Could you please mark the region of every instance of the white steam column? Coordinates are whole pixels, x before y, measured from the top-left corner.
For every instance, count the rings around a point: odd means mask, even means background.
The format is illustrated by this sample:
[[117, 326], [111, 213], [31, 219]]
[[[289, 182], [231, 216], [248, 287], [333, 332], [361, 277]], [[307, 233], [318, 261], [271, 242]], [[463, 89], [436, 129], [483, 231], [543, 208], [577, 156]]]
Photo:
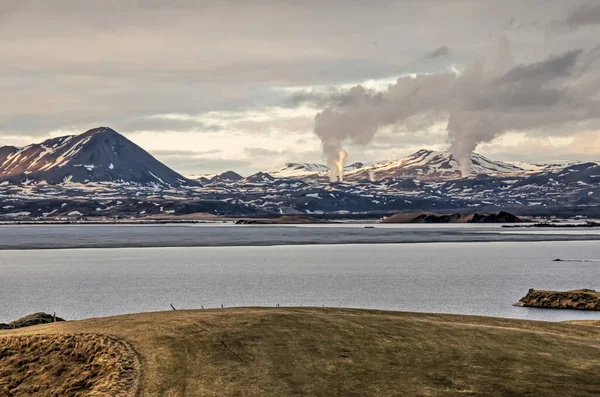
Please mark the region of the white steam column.
[[343, 150], [339, 150], [336, 158], [331, 158], [328, 165], [329, 168], [330, 182], [343, 182], [344, 165], [347, 157], [347, 153]]

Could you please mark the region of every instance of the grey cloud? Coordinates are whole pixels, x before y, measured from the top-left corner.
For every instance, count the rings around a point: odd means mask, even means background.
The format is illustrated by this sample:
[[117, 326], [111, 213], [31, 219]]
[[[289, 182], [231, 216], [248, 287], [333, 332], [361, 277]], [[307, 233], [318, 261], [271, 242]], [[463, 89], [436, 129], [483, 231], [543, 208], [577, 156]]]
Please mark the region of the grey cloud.
[[305, 150], [304, 151], [287, 149], [283, 150], [276, 150], [257, 147], [247, 147], [243, 150], [245, 155], [252, 159], [253, 165], [251, 168], [254, 172], [259, 171], [263, 171], [267, 168], [290, 162], [320, 162], [322, 158], [320, 151]]
[[178, 157], [200, 157], [205, 155], [222, 153], [222, 150], [216, 149], [205, 151], [179, 150], [154, 150], [152, 154], [163, 157], [171, 156]]
[[575, 29], [581, 27], [600, 24], [600, 5], [596, 2], [590, 2], [572, 10], [566, 17], [561, 24], [567, 27]]
[[222, 159], [180, 156], [171, 156], [163, 157], [159, 155], [155, 156], [161, 161], [178, 172], [184, 175], [193, 175], [217, 173], [223, 172], [227, 170], [233, 170], [237, 172], [244, 173], [252, 166], [252, 162], [248, 160]]
[[143, 131], [164, 132], [172, 131], [181, 132], [211, 132], [220, 131], [224, 128], [218, 125], [202, 123], [196, 120], [184, 119], [166, 118], [147, 116], [148, 117], [129, 118], [122, 120], [116, 120], [110, 123], [115, 129], [131, 132]]
[[[583, 77], [574, 71], [582, 51], [574, 50], [539, 62], [511, 67], [506, 71], [507, 62], [501, 61], [492, 62], [480, 59], [473, 60], [460, 75], [448, 73], [401, 78], [384, 92], [372, 92], [357, 85], [346, 93], [348, 99], [345, 103], [337, 99], [334, 105], [318, 113], [315, 119], [315, 133], [322, 142], [323, 151], [331, 167], [335, 164], [345, 142], [368, 144], [382, 127], [404, 123], [413, 116], [426, 114], [438, 121], [447, 117], [447, 128], [451, 149], [460, 161], [465, 175], [470, 172], [469, 156], [480, 143], [489, 141], [508, 130], [538, 129], [548, 126], [582, 122], [600, 118], [600, 105], [595, 92], [587, 90], [587, 84], [582, 83], [586, 78], [597, 82], [600, 76], [586, 71]], [[503, 54], [504, 50], [501, 44], [499, 54]]]
[[424, 59], [433, 59], [446, 56], [450, 53], [450, 49], [446, 46], [443, 46], [438, 48], [430, 53], [424, 56]]
[[536, 82], [541, 83], [569, 75], [572, 71], [582, 51], [581, 49], [576, 49], [557, 56], [552, 56], [545, 60], [527, 65], [516, 66], [501, 77], [496, 80], [500, 83], [513, 83], [525, 81], [530, 82]]
[[263, 148], [253, 147], [246, 147], [248, 148], [244, 148], [244, 153], [249, 156], [252, 157], [264, 157], [278, 155], [282, 153], [278, 151]]
[[[519, 40], [514, 56], [528, 63], [565, 48], [588, 47], [598, 39], [572, 31], [549, 40], [542, 29], [524, 29], [512, 34], [516, 26], [533, 26], [564, 18], [564, 0], [484, 0], [476, 2], [469, 0], [378, 0], [370, 2], [336, 0], [316, 1], [258, 0], [254, 1], [134, 0], [100, 1], [61, 0], [1, 0], [0, 8], [0, 137], [10, 135], [43, 136], [54, 130], [79, 132], [101, 125], [109, 125], [126, 134], [140, 130], [215, 131], [221, 127], [186, 121], [148, 119], [148, 115], [173, 113], [195, 115], [210, 111], [250, 109], [283, 104], [282, 93], [273, 86], [313, 86], [353, 82], [412, 73], [438, 73], [462, 62], [486, 44], [488, 35], [496, 37], [510, 18], [517, 17], [506, 34]], [[408, 92], [379, 96], [361, 88], [324, 95], [308, 92], [296, 102], [313, 103], [316, 108], [335, 107], [342, 109], [358, 108], [365, 116], [371, 112], [367, 108], [400, 106], [406, 115], [402, 124], [410, 131], [425, 125], [447, 111], [447, 100], [434, 97], [441, 92], [467, 102], [459, 89], [443, 74], [424, 83], [403, 81], [399, 84]], [[582, 102], [578, 97], [588, 98], [595, 86], [589, 69], [570, 93], [561, 80], [544, 85], [544, 103], [555, 107], [569, 101]], [[481, 101], [478, 110], [506, 106], [504, 98], [531, 105], [533, 100], [525, 88], [497, 84], [503, 98]], [[250, 132], [270, 131], [268, 123], [239, 124]], [[275, 129], [287, 131], [284, 125], [273, 123]], [[550, 119], [564, 119], [559, 112]], [[442, 46], [432, 52], [432, 43]], [[305, 126], [299, 119], [294, 126]], [[357, 142], [369, 141], [365, 136]], [[274, 134], [273, 146], [278, 145]]]

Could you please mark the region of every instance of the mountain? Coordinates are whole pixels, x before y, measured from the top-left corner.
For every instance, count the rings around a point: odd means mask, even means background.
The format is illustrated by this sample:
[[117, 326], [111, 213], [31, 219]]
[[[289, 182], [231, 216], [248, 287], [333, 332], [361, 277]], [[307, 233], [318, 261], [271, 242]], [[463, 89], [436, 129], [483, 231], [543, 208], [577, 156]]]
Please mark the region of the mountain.
[[[600, 217], [600, 162], [554, 162], [550, 164], [511, 164], [491, 160], [478, 154], [472, 156], [474, 175], [464, 178], [460, 175], [458, 163], [450, 153], [421, 150], [406, 158], [370, 164], [356, 163], [345, 167], [345, 183], [329, 183], [326, 166], [313, 163], [290, 163], [268, 172], [260, 172], [245, 178], [231, 170], [217, 175], [204, 175], [201, 183], [183, 177], [159, 162], [142, 149], [109, 128], [97, 128], [80, 135], [55, 138], [22, 148], [7, 146], [0, 148], [0, 221], [53, 219], [61, 221], [82, 218], [113, 219], [175, 216], [203, 213], [209, 216], [257, 216], [290, 214], [374, 217], [400, 212], [418, 212], [427, 211], [451, 213], [495, 212], [502, 209], [519, 215]], [[187, 185], [201, 188], [179, 188]]]
[[[348, 181], [354, 181], [362, 179], [373, 179], [380, 180], [388, 178], [400, 179], [405, 178], [438, 179], [461, 178], [460, 166], [458, 162], [450, 152], [442, 152], [422, 149], [409, 156], [400, 159], [366, 164], [358, 162], [345, 167], [344, 179]], [[288, 163], [283, 166], [265, 171], [275, 178], [307, 178], [311, 179], [327, 177], [328, 169], [326, 165], [315, 163]], [[473, 174], [503, 174], [524, 172], [525, 169], [514, 164], [491, 160], [475, 152], [471, 157]], [[543, 165], [531, 166], [539, 170], [544, 169]]]
[[[380, 162], [374, 163], [346, 173], [345, 180], [354, 180], [364, 178], [377, 179], [377, 180], [389, 178], [399, 179], [404, 178], [437, 179], [461, 178], [460, 166], [455, 157], [449, 152], [442, 152], [422, 149], [409, 156], [396, 160]], [[512, 164], [491, 160], [475, 152], [471, 157], [473, 174], [505, 174], [510, 173], [523, 172], [523, 169]]]
[[274, 181], [275, 179], [274, 177], [267, 173], [262, 172], [258, 172], [258, 173], [251, 175], [246, 178], [246, 181], [250, 183], [270, 183]]
[[216, 175], [208, 181], [208, 183], [229, 182], [235, 182], [240, 181], [244, 178], [241, 175], [233, 171], [226, 171], [226, 172]]
[[326, 176], [328, 172], [328, 168], [326, 165], [315, 163], [286, 163], [284, 166], [278, 167], [264, 171], [264, 173], [268, 174], [277, 179], [279, 179], [313, 177], [319, 175]]
[[0, 148], [0, 182], [7, 181], [14, 184], [26, 182], [46, 182], [50, 184], [57, 184], [71, 182], [83, 183], [92, 182], [109, 182], [132, 183], [160, 186], [172, 186], [197, 185], [198, 183], [182, 176], [160, 162], [140, 147], [110, 128], [100, 127], [76, 136], [66, 136], [49, 139], [39, 144], [33, 144], [20, 149], [8, 146]]

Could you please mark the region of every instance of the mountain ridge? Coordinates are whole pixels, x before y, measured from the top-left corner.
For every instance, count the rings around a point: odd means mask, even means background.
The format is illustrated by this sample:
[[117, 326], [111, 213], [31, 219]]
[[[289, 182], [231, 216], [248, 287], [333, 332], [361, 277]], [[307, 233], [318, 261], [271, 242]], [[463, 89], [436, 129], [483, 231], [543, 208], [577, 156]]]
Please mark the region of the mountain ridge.
[[20, 149], [8, 146], [0, 149], [0, 182], [7, 181], [11, 183], [45, 182], [49, 184], [57, 184], [73, 182], [83, 183], [92, 182], [112, 182], [135, 183], [160, 186], [174, 186], [197, 185], [197, 182], [188, 179], [163, 164], [146, 151], [117, 132], [107, 127], [99, 127], [85, 132], [79, 135], [70, 135], [47, 139], [41, 143], [28, 145]]
[[[397, 159], [380, 161], [372, 163], [366, 163], [358, 162], [344, 167], [344, 180], [351, 181], [362, 179], [375, 179], [379, 180], [390, 178], [394, 179], [413, 178], [440, 179], [461, 178], [460, 166], [458, 162], [450, 152], [422, 149], [410, 155]], [[328, 166], [317, 163], [287, 163], [283, 166], [261, 171], [270, 175], [275, 178], [304, 178], [319, 179], [327, 177]], [[490, 159], [475, 152], [471, 157], [473, 176], [480, 174], [500, 174], [523, 173], [529, 170], [512, 163]], [[530, 165], [529, 171], [536, 170], [543, 171], [544, 164]]]

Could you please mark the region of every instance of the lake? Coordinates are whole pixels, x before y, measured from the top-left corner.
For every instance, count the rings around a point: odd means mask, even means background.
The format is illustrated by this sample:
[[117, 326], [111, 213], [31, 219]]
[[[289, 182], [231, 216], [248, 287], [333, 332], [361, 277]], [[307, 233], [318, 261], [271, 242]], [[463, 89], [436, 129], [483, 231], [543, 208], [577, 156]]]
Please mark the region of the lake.
[[[600, 319], [600, 312], [562, 311], [525, 308], [512, 306], [530, 289], [560, 289], [597, 288], [600, 284], [600, 243], [593, 241], [515, 242], [469, 242], [395, 244], [299, 245], [220, 247], [98, 248], [87, 249], [7, 250], [0, 252], [0, 322], [6, 322], [37, 311], [54, 312], [68, 320], [145, 311], [169, 310], [172, 303], [177, 309], [186, 309], [240, 306], [326, 306], [481, 315], [553, 321], [573, 319]], [[585, 260], [578, 262], [553, 262], [555, 258]]]
[[13, 249], [99, 248], [132, 247], [244, 246], [255, 246], [319, 244], [349, 244], [447, 242], [539, 241], [600, 240], [600, 228], [562, 229], [553, 228], [517, 229], [512, 228], [508, 229], [496, 224], [485, 225], [477, 224], [446, 224], [440, 225], [335, 223], [331, 224], [268, 226], [251, 226], [224, 224], [146, 225], [26, 225], [0, 226], [0, 250]]

